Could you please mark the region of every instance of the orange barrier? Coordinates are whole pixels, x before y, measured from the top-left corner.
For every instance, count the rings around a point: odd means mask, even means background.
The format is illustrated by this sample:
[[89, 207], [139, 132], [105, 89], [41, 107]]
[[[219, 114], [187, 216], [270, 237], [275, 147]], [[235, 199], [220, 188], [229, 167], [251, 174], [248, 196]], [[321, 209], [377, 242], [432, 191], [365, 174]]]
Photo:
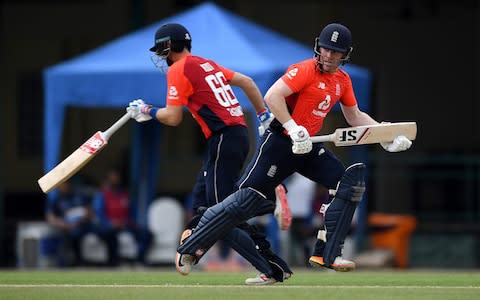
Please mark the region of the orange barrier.
[[371, 235], [372, 248], [384, 248], [392, 250], [394, 252], [396, 268], [404, 268], [408, 267], [409, 249], [409, 244], [411, 235], [416, 227], [416, 218], [410, 215], [401, 215], [378, 213], [371, 213], [368, 218], [368, 226], [380, 229], [378, 232], [373, 232]]

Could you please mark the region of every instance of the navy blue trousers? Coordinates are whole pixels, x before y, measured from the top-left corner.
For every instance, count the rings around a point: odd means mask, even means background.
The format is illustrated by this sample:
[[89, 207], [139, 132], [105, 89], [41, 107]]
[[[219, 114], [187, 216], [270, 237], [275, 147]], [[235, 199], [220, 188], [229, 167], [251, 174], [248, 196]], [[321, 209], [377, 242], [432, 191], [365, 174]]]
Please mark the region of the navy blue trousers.
[[294, 154], [291, 149], [292, 145], [291, 139], [286, 135], [280, 132], [274, 131], [269, 129], [263, 136], [253, 158], [250, 161], [238, 183], [240, 188], [252, 188], [260, 193], [268, 199], [275, 199], [274, 192], [274, 188], [292, 174], [297, 172], [315, 182], [321, 184], [329, 189], [335, 189], [337, 184], [344, 172], [345, 168], [341, 161], [321, 143], [314, 143], [312, 151], [306, 154]]
[[206, 152], [201, 169], [198, 174], [196, 183], [193, 190], [193, 210], [196, 212], [199, 207], [210, 207], [221, 201], [234, 191], [236, 182], [239, 177], [249, 151], [249, 140], [247, 127], [241, 126], [232, 126], [224, 128], [221, 132], [215, 134], [208, 139]]

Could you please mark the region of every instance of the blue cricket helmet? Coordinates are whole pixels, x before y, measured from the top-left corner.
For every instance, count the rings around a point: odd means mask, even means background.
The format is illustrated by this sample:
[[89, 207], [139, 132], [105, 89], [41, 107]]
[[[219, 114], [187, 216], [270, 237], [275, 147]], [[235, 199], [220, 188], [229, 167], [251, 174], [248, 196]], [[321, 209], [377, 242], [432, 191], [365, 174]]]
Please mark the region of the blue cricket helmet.
[[350, 30], [345, 26], [341, 24], [337, 23], [331, 23], [324, 27], [321, 32], [319, 36], [315, 40], [314, 51], [316, 55], [320, 55], [320, 48], [323, 48], [339, 52], [344, 53], [344, 57], [342, 60], [342, 65], [349, 61], [351, 51], [353, 50], [352, 43], [352, 36]]

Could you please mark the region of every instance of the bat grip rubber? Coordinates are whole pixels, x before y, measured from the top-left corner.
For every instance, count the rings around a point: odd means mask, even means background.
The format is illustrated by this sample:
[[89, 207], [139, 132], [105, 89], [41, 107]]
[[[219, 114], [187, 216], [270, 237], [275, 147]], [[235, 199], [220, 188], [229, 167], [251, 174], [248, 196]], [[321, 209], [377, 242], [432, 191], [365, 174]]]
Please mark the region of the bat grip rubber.
[[330, 142], [334, 141], [335, 135], [336, 134], [331, 134], [327, 135], [313, 136], [311, 137], [312, 143], [326, 142]]
[[103, 136], [105, 140], [107, 140], [119, 129], [126, 123], [130, 120], [131, 117], [130, 112], [127, 112], [109, 128], [103, 132], [102, 131], [102, 136]]

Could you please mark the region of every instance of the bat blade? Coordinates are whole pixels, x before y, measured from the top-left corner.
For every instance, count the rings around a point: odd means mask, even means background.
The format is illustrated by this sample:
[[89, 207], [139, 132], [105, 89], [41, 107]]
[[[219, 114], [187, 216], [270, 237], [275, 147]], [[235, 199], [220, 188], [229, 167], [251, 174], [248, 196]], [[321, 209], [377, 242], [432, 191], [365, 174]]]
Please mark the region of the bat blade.
[[47, 173], [38, 180], [38, 184], [44, 193], [47, 193], [74, 175], [105, 147], [107, 143], [107, 139], [105, 139], [102, 132], [98, 131], [83, 144], [54, 168]]
[[380, 124], [343, 128], [336, 129], [334, 133], [329, 135], [312, 137], [312, 142], [332, 142], [337, 146], [348, 146], [389, 142], [393, 141], [397, 136], [402, 135], [406, 136], [408, 139], [413, 140], [416, 138], [417, 126], [416, 122], [399, 122], [395, 123], [384, 123]]

